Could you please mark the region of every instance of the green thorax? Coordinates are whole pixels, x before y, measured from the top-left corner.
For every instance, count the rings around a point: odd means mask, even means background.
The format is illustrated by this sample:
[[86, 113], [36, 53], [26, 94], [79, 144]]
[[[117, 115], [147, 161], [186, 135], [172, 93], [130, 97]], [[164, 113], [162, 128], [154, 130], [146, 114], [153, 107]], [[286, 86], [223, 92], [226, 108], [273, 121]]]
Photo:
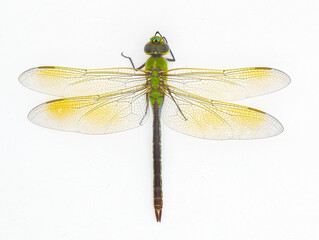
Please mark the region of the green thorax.
[[150, 76], [149, 74], [148, 79], [150, 82], [150, 91], [149, 96], [152, 106], [156, 101], [160, 107], [161, 106], [163, 102], [164, 98], [164, 94], [162, 86], [164, 84], [164, 80], [167, 80], [163, 78], [162, 73], [163, 71], [167, 71], [167, 60], [160, 56], [151, 56], [147, 61], [145, 65], [145, 69], [146, 71], [150, 71]]
[[146, 62], [145, 66], [145, 70], [151, 70], [155, 69], [163, 71], [166, 71], [167, 69], [167, 63], [166, 58], [165, 60], [162, 56], [154, 57], [156, 56], [151, 56]]

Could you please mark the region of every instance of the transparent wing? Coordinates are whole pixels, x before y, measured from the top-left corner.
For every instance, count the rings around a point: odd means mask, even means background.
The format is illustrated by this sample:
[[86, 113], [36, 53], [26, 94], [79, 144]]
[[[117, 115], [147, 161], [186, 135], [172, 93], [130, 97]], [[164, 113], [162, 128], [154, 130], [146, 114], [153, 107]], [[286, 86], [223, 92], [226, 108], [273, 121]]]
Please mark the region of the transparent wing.
[[50, 101], [42, 104], [36, 107], [29, 113], [28, 118], [34, 123], [41, 126], [53, 129], [79, 132], [89, 134], [100, 134], [117, 132], [140, 126], [147, 120], [149, 114], [147, 105], [146, 90], [145, 86], [139, 88], [135, 87], [121, 92], [117, 92], [110, 94], [98, 95], [79, 97], [67, 98]]
[[119, 68], [97, 69], [88, 70], [62, 67], [36, 67], [26, 71], [20, 75], [19, 80], [23, 85], [31, 89], [44, 93], [57, 96], [68, 97], [81, 96], [96, 95], [108, 93], [121, 90], [138, 85], [140, 85], [146, 82], [145, 76], [146, 72], [142, 70], [130, 68]]
[[270, 93], [286, 87], [290, 82], [289, 76], [283, 72], [279, 70], [271, 68], [266, 68], [257, 67], [253, 68], [246, 68], [227, 70], [217, 70], [201, 69], [183, 68], [168, 70], [167, 73], [167, 83], [172, 86], [196, 95], [202, 96], [209, 99], [224, 100], [238, 100], [246, 98]]
[[201, 138], [212, 139], [249, 139], [264, 138], [277, 135], [283, 131], [283, 127], [280, 122], [270, 115], [259, 110], [247, 107], [208, 99], [189, 94], [170, 86], [170, 91], [167, 88], [162, 111], [162, 120], [168, 127], [185, 134]]

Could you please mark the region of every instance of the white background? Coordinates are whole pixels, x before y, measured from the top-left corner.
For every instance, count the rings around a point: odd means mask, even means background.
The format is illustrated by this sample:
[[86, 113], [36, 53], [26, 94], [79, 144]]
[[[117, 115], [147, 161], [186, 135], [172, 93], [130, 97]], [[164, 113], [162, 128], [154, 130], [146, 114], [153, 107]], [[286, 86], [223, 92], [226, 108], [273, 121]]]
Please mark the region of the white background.
[[[0, 10], [0, 53], [1, 85], [0, 104], [1, 108], [0, 143], [0, 239], [7, 240], [140, 239], [165, 239], [270, 240], [319, 239], [319, 215], [318, 86], [319, 5], [317, 0], [270, 0], [266, 1], [246, 0], [234, 1], [175, 0], [148, 1], [68, 0], [59, 1], [39, 0], [20, 1], [16, 0], [2, 0]], [[50, 130], [33, 125], [25, 118], [29, 110], [40, 103], [54, 98], [24, 88], [17, 80], [20, 73], [31, 67], [52, 65], [87, 68], [114, 67], [129, 67], [130, 63], [119, 55], [122, 51], [133, 58], [137, 66], [141, 64], [148, 58], [143, 52], [144, 45], [157, 30], [166, 36], [177, 59], [177, 63], [171, 63], [169, 67], [196, 67], [222, 69], [253, 66], [275, 67], [284, 71], [290, 75], [292, 82], [287, 88], [275, 93], [239, 102], [266, 111], [278, 118], [285, 127], [284, 133], [274, 138], [245, 141], [212, 141], [194, 138], [173, 131], [163, 126], [162, 131], [164, 203], [162, 223], [156, 223], [152, 202], [152, 120], [140, 128], [115, 134], [95, 136]]]

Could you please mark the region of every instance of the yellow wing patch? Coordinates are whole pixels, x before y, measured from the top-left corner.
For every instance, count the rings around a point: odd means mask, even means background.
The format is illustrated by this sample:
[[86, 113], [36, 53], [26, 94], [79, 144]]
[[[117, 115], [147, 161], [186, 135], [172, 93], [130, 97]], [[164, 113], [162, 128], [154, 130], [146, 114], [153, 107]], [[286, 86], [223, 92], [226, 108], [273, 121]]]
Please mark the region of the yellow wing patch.
[[145, 88], [133, 89], [125, 92], [115, 93], [108, 95], [97, 95], [91, 96], [60, 99], [47, 102], [36, 107], [29, 113], [28, 118], [34, 123], [44, 127], [60, 130], [69, 131], [73, 131], [90, 134], [100, 134], [117, 132], [140, 126], [146, 121], [148, 116], [146, 96], [145, 93], [146, 89]]
[[185, 134], [197, 137], [211, 139], [248, 139], [263, 138], [277, 135], [283, 131], [283, 128], [279, 121], [270, 115], [262, 111], [255, 109], [243, 106], [207, 99], [186, 93], [175, 88], [170, 88], [170, 94], [166, 91], [162, 114], [162, 119], [167, 126], [175, 130]]
[[246, 68], [226, 70], [199, 69], [183, 68], [168, 70], [166, 74], [167, 76], [167, 81], [168, 85], [175, 87], [187, 92], [210, 99], [223, 100], [237, 100], [269, 93], [279, 90], [287, 86], [290, 82], [289, 76], [283, 72], [279, 70], [271, 68], [256, 67], [254, 68]]
[[48, 114], [53, 118], [63, 120], [71, 116], [82, 108], [94, 104], [94, 96], [90, 97], [92, 98], [83, 98], [81, 101], [81, 98], [73, 99], [54, 100], [46, 103], [46, 109]]
[[78, 96], [97, 95], [113, 92], [140, 85], [145, 84], [146, 80], [146, 72], [142, 70], [130, 68], [118, 68], [96, 69], [92, 69], [88, 70], [84, 69], [69, 68], [63, 67], [53, 67], [49, 66], [47, 67], [40, 67], [29, 69], [20, 75], [19, 80], [23, 85], [31, 89], [44, 93], [57, 96], [70, 97]]

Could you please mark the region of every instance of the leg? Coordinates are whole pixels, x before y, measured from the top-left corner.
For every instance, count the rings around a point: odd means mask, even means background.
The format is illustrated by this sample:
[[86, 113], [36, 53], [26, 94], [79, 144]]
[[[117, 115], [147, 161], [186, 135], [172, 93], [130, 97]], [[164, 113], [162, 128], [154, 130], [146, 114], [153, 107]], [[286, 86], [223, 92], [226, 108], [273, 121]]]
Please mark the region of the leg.
[[154, 35], [155, 37], [158, 33], [159, 36], [163, 38], [159, 31], [157, 31]]
[[176, 60], [173, 54], [171, 49], [170, 48], [170, 53], [172, 57], [173, 58], [167, 59], [169, 58], [165, 58], [166, 60], [171, 62], [175, 62]]
[[144, 115], [140, 122], [140, 124], [141, 126], [147, 114], [149, 107], [149, 95], [147, 94], [145, 95], [146, 97], [147, 104], [146, 109]]
[[[173, 54], [171, 49], [170, 48], [170, 53], [172, 57], [173, 58], [165, 58], [166, 60], [171, 62], [175, 62], [176, 60]], [[159, 35], [159, 36], [163, 38], [163, 39], [168, 45], [168, 42], [165, 36], [164, 38], [159, 32], [158, 30], [155, 34], [155, 37], [158, 33]]]
[[145, 65], [145, 63], [140, 66], [141, 67], [135, 68], [135, 66], [131, 58], [127, 56], [124, 55], [122, 51], [121, 55], [125, 58], [129, 59], [129, 60], [131, 63], [134, 69], [142, 69]]
[[171, 97], [173, 101], [176, 105], [179, 111], [185, 120], [186, 122], [187, 120], [187, 119], [180, 108], [172, 94], [169, 88], [167, 88], [168, 92]]

